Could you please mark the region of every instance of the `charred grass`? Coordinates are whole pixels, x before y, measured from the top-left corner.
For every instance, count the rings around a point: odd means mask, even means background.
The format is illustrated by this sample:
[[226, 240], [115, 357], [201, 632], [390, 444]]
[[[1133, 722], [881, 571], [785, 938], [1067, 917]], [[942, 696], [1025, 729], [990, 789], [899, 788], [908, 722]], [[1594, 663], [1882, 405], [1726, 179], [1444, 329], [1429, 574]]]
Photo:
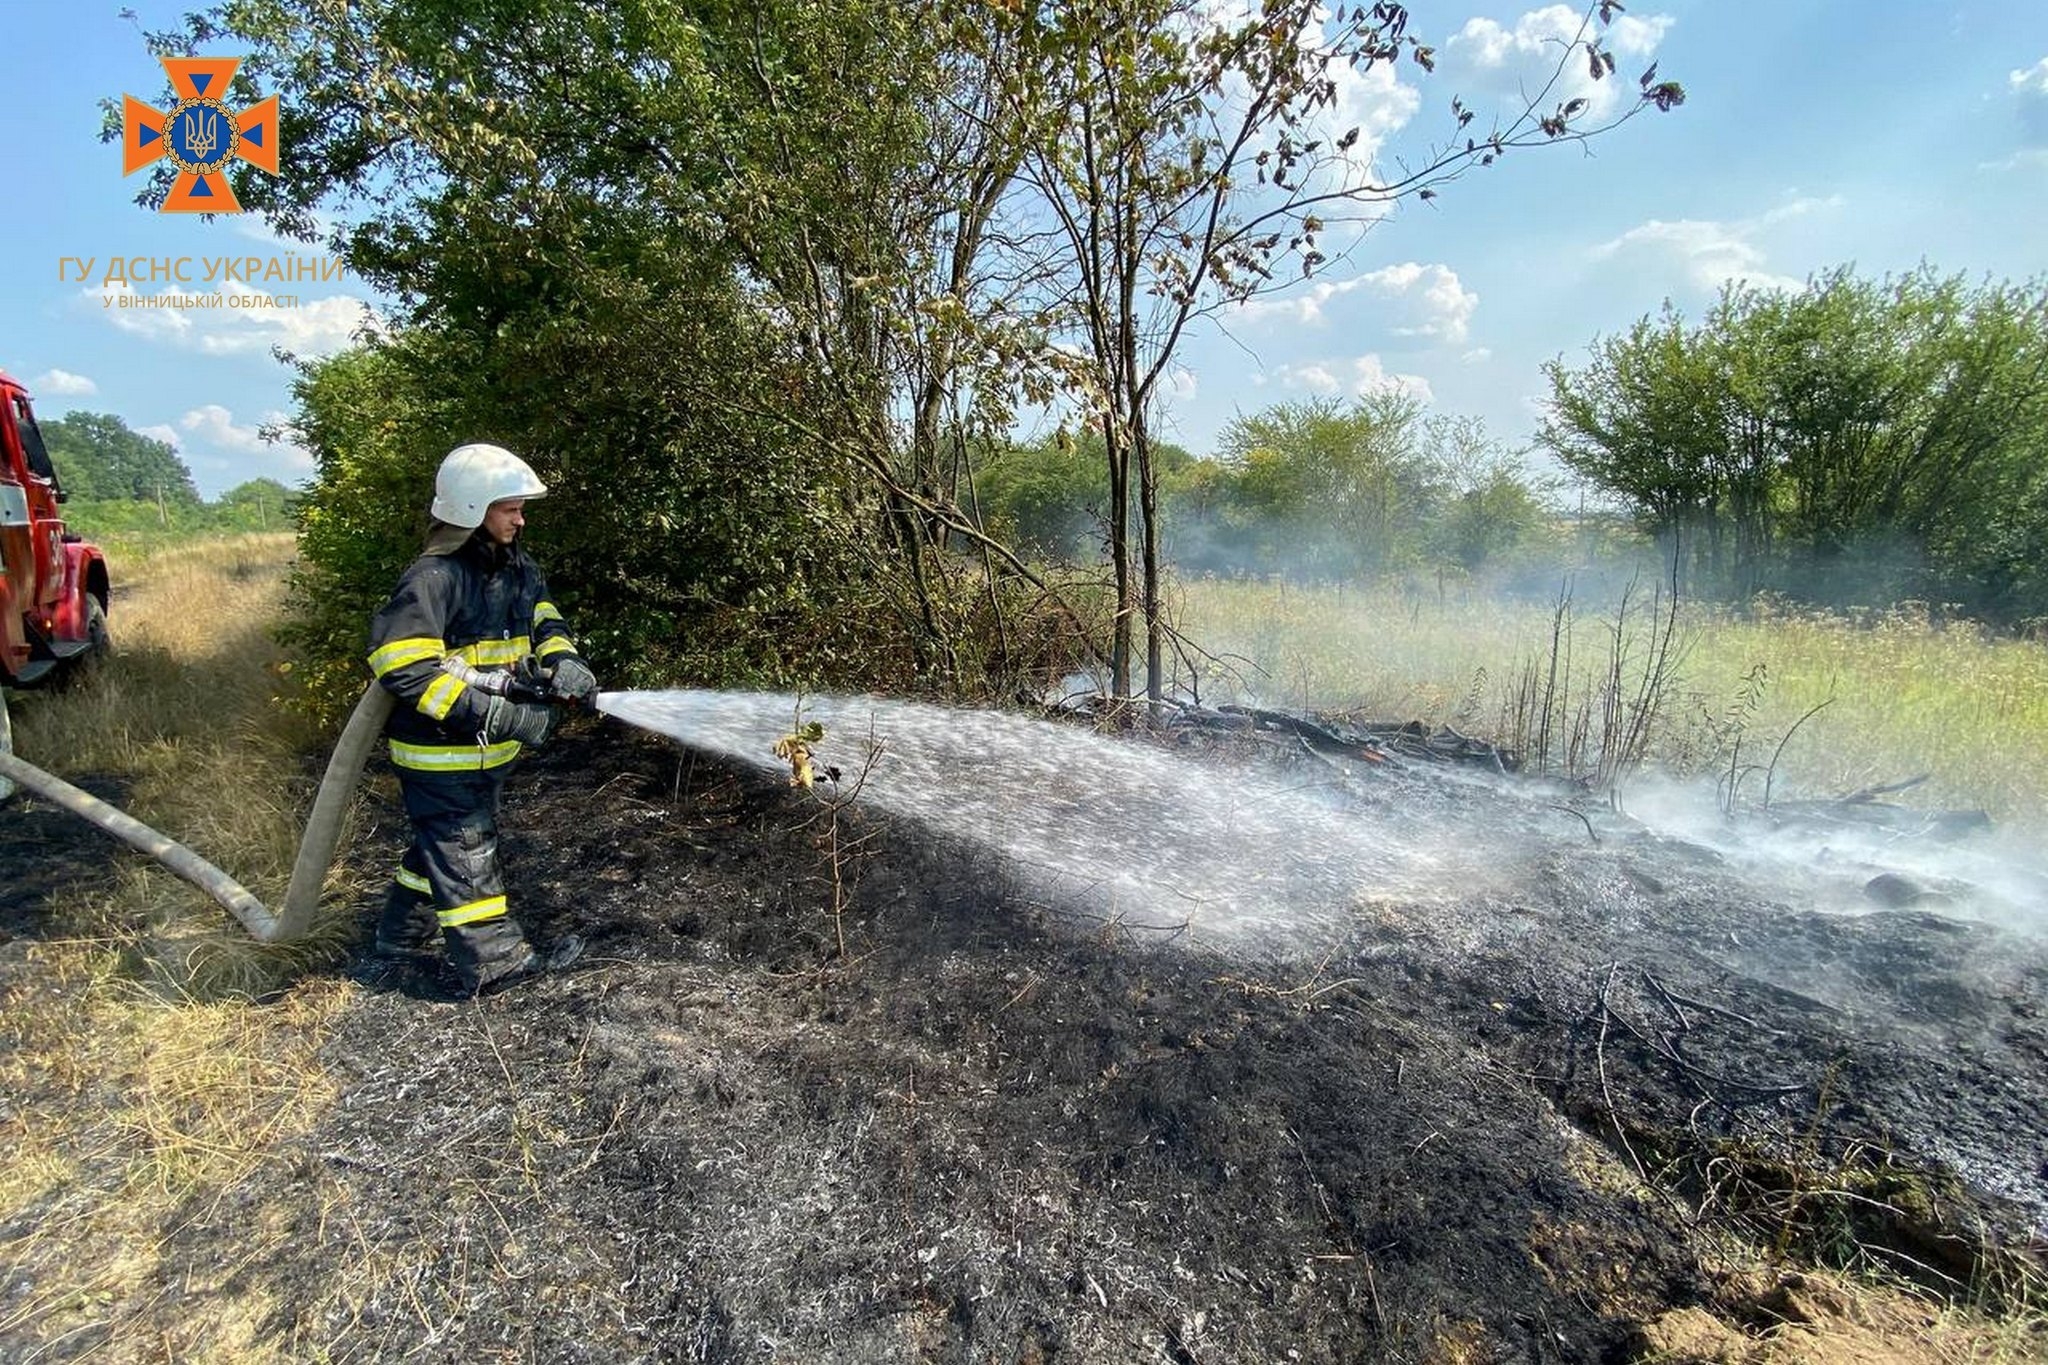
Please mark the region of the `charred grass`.
[[[569, 736], [513, 792], [511, 859], [531, 927], [590, 936], [585, 970], [487, 1003], [451, 1002], [417, 974], [368, 968], [351, 945], [403, 829], [386, 783], [371, 783], [321, 938], [287, 956], [253, 949], [201, 897], [52, 812], [9, 807], [1, 970], [0, 1354], [10, 1359], [245, 1362], [425, 1359], [1124, 1362], [1633, 1360], [2019, 1362], [2045, 1348], [2039, 1284], [1981, 1277], [1948, 1297], [1908, 1291], [1881, 1265], [1852, 1276], [1813, 1269], [1860, 1235], [1838, 1192], [1890, 1206], [1911, 1200], [1798, 1157], [1799, 1126], [1687, 1185], [1678, 1154], [1614, 1141], [1615, 1105], [1528, 1089], [1554, 1061], [1508, 1046], [1519, 997], [1371, 947], [1357, 965], [1240, 963], [1155, 948], [1107, 918], [1079, 934], [979, 853], [832, 811], [832, 846], [860, 849], [858, 869], [831, 860], [813, 803], [763, 780], [606, 730]], [[167, 551], [116, 584], [116, 658], [85, 687], [16, 701], [17, 751], [105, 794], [274, 895], [281, 886], [311, 782], [307, 736], [277, 703], [281, 661], [261, 629], [279, 598], [286, 541]], [[1738, 1218], [1685, 1217], [1712, 1191]]]

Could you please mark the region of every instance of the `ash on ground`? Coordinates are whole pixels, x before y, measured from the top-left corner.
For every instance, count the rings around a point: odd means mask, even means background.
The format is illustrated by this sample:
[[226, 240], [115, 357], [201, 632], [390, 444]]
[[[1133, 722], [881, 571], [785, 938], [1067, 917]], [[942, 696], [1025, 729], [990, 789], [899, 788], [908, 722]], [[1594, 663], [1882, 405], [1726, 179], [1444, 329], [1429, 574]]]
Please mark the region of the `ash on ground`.
[[[2040, 940], [1907, 907], [1821, 914], [1725, 876], [1713, 853], [1653, 838], [1560, 839], [1450, 901], [1361, 894], [1294, 949], [1252, 954], [1069, 895], [1057, 902], [984, 850], [849, 807], [836, 813], [779, 780], [614, 727], [583, 726], [521, 771], [508, 797], [508, 860], [522, 916], [541, 938], [575, 929], [590, 941], [580, 969], [477, 1003], [453, 1000], [421, 973], [346, 961], [359, 996], [323, 1049], [340, 1098], [281, 1158], [191, 1202], [164, 1232], [164, 1292], [125, 1320], [172, 1330], [197, 1294], [269, 1303], [258, 1337], [287, 1358], [333, 1360], [1170, 1362], [1617, 1361], [1651, 1351], [1669, 1314], [1702, 1307], [1736, 1319], [1762, 1311], [1715, 1251], [1731, 1233], [1800, 1260], [1857, 1264], [1982, 1301], [2041, 1269], [2048, 1186], [2048, 952]], [[394, 863], [404, 826], [386, 786], [352, 856], [366, 882]], [[106, 1344], [89, 1333], [56, 1343], [0, 1328], [0, 1352], [79, 1359]]]

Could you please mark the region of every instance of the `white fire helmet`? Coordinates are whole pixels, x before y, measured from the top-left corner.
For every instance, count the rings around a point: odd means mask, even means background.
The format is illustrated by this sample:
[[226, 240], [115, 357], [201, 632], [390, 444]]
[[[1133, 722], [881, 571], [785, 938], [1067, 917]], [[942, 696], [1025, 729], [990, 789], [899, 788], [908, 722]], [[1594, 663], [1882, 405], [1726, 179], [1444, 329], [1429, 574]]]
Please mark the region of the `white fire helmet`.
[[490, 505], [497, 500], [516, 498], [538, 498], [548, 490], [529, 465], [506, 449], [492, 444], [472, 443], [459, 446], [443, 459], [438, 471], [431, 514], [435, 519], [458, 527], [473, 528], [480, 526]]

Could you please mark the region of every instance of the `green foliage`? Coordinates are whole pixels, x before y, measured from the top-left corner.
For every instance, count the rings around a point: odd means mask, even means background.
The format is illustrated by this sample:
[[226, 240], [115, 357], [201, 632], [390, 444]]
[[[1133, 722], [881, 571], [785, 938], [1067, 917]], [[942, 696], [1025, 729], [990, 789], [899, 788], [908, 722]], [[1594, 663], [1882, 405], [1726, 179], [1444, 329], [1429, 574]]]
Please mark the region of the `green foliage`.
[[[1094, 563], [1103, 559], [1109, 516], [1110, 495], [1105, 443], [1099, 434], [1089, 430], [1077, 438], [1062, 432], [1028, 445], [1003, 445], [976, 471], [974, 491], [984, 524], [1031, 554], [1065, 562]], [[1166, 489], [1175, 491], [1195, 475], [1199, 462], [1183, 447], [1160, 442], [1151, 453]]]
[[1555, 492], [1554, 481], [1531, 474], [1523, 452], [1508, 451], [1492, 439], [1478, 418], [1437, 415], [1425, 419], [1421, 427], [1424, 458], [1433, 476], [1440, 500], [1422, 534], [1430, 558], [1441, 566], [1454, 566], [1469, 576], [1527, 566], [1534, 560], [1551, 560], [1554, 515], [1548, 501]]
[[1551, 516], [1517, 458], [1491, 442], [1478, 420], [1425, 416], [1419, 403], [1398, 393], [1379, 393], [1344, 404], [1328, 398], [1284, 403], [1234, 421], [1223, 433], [1220, 461], [1178, 481], [1168, 502], [1169, 547], [1176, 562], [1191, 570], [1235, 574], [1280, 574], [1306, 581], [1357, 580], [1434, 563], [1470, 573], [1497, 566], [1543, 535]]
[[[1011, 608], [1042, 589], [997, 558], [967, 560], [947, 540], [961, 526], [938, 417], [972, 392], [975, 421], [1001, 414], [1010, 386], [982, 338], [1010, 325], [965, 326], [975, 286], [951, 265], [1002, 177], [957, 116], [982, 87], [947, 49], [948, 7], [819, 0], [775, 9], [637, 3], [456, 6], [421, 0], [339, 8], [306, 0], [219, 4], [153, 41], [163, 51], [224, 42], [250, 53], [243, 74], [284, 97], [287, 173], [245, 187], [242, 200], [285, 231], [308, 231], [330, 199], [354, 204], [332, 243], [356, 273], [404, 300], [402, 326], [377, 346], [305, 367], [298, 416], [320, 473], [299, 514], [306, 541], [291, 635], [338, 696], [359, 676], [362, 625], [419, 541], [432, 471], [460, 440], [495, 439], [529, 458], [553, 487], [529, 527], [556, 594], [607, 679], [988, 688], [1025, 648], [1006, 617], [991, 648], [971, 636], [987, 601]], [[909, 399], [919, 415], [909, 434], [896, 419]]]
[[1369, 576], [1420, 558], [1420, 526], [1441, 496], [1434, 472], [1420, 451], [1421, 404], [1403, 394], [1382, 391], [1345, 405], [1329, 398], [1287, 403], [1235, 420], [1221, 433], [1220, 457], [1235, 474], [1237, 525], [1257, 561], [1299, 577], [1334, 581]]
[[137, 541], [177, 541], [193, 537], [281, 530], [289, 525], [288, 504], [295, 494], [272, 478], [249, 481], [211, 503], [200, 500], [188, 469], [170, 444], [134, 431], [117, 415], [74, 412], [41, 426], [66, 496], [62, 514], [70, 528], [89, 538]]
[[[321, 477], [306, 504], [300, 642], [336, 670], [349, 666], [355, 623], [416, 541], [424, 484], [439, 453], [460, 440], [497, 439], [529, 456], [558, 489], [532, 531], [600, 663], [616, 672], [674, 670], [713, 680], [886, 682], [910, 688], [999, 686], [1010, 661], [1033, 653], [977, 603], [1042, 602], [1052, 586], [959, 510], [968, 450], [1004, 429], [1018, 400], [1072, 399], [1102, 444], [1118, 691], [1128, 691], [1134, 605], [1147, 617], [1154, 676], [1160, 651], [1157, 512], [1178, 479], [1146, 416], [1185, 325], [1205, 310], [1315, 270], [1324, 219], [1341, 202], [1378, 217], [1387, 194], [1347, 136], [1305, 137], [1303, 120], [1335, 108], [1335, 69], [1430, 59], [1394, 5], [1335, 19], [1305, 0], [1222, 21], [1186, 0], [1052, 7], [811, 0], [771, 7], [656, 3], [222, 0], [151, 40], [156, 50], [247, 52], [235, 97], [282, 96], [285, 173], [237, 181], [242, 202], [284, 233], [310, 237], [335, 205], [331, 244], [355, 273], [403, 301], [397, 332], [375, 350], [308, 369], [300, 402]], [[1514, 146], [1598, 131], [1563, 106], [1540, 125], [1516, 117], [1402, 182], [1414, 188]], [[1071, 471], [1022, 469], [1016, 506], [1071, 541]], [[1141, 525], [1143, 590], [1134, 589], [1131, 520]], [[1565, 58], [1599, 54], [1591, 35]]]
[[247, 482], [213, 502], [177, 503], [146, 500], [67, 501], [62, 512], [69, 527], [90, 539], [133, 538], [171, 542], [195, 537], [283, 531], [293, 526], [293, 506], [298, 494], [273, 480], [263, 479]]
[[[1163, 546], [1167, 559], [1185, 572], [1262, 576], [1278, 574], [1309, 581], [1354, 580], [1433, 563], [1466, 574], [1497, 571], [1552, 540], [1554, 515], [1518, 457], [1493, 442], [1478, 419], [1424, 416], [1419, 404], [1399, 395], [1380, 395], [1345, 404], [1327, 398], [1285, 403], [1239, 419], [1224, 433], [1222, 457], [1202, 460], [1175, 446], [1160, 446], [1155, 453], [1161, 480]], [[1109, 497], [1101, 437], [1091, 434], [998, 449], [975, 475], [985, 524], [1037, 555], [1075, 564], [1097, 564], [1105, 557]]]
[[2048, 487], [2048, 285], [1971, 285], [1924, 270], [1874, 283], [1837, 270], [1791, 295], [1732, 286], [1698, 325], [1669, 310], [1597, 345], [1583, 369], [1551, 363], [1552, 411], [1543, 438], [1570, 469], [1622, 501], [1648, 530], [1681, 547], [1693, 589], [1745, 597], [1764, 587], [1834, 604], [1881, 603], [1912, 597], [1960, 604], [1995, 618], [2013, 621], [2048, 613], [2048, 584], [2040, 573]]
[[977, 475], [976, 492], [986, 525], [1035, 555], [1074, 562], [1092, 562], [1100, 555], [1109, 499], [1108, 480], [1100, 439], [1090, 436], [1078, 442], [1062, 437], [1001, 449]]
[[134, 431], [117, 415], [75, 411], [58, 420], [41, 422], [41, 431], [63, 488], [72, 502], [162, 501], [168, 505], [189, 508], [201, 502], [190, 473], [170, 444]]

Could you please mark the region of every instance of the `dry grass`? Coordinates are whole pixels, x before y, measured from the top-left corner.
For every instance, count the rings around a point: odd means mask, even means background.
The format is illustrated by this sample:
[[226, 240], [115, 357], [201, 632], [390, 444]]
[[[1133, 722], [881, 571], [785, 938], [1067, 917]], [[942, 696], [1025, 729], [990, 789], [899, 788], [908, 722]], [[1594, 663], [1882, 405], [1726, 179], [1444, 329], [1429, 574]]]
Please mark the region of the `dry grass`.
[[[121, 786], [123, 809], [228, 870], [267, 904], [282, 897], [317, 776], [304, 759], [316, 738], [303, 718], [280, 703], [285, 657], [269, 632], [281, 605], [294, 540], [286, 534], [189, 542], [112, 565], [115, 576], [111, 620], [115, 653], [91, 679], [61, 690], [11, 694], [17, 755], [69, 779], [100, 777]], [[296, 948], [260, 949], [206, 896], [153, 865], [127, 867], [111, 900], [69, 907], [72, 932], [121, 940], [121, 950], [167, 988], [209, 998], [225, 993], [259, 994], [332, 945], [334, 924]]]
[[[2035, 643], [1994, 639], [1967, 625], [1945, 625], [1911, 609], [1846, 617], [1767, 606], [1744, 617], [1688, 606], [1679, 613], [1674, 646], [1678, 670], [1651, 737], [1650, 756], [1684, 772], [1724, 774], [1731, 759], [1747, 772], [1740, 793], [1760, 800], [1766, 770], [1781, 740], [1791, 736], [1777, 762], [1773, 793], [1839, 794], [1924, 773], [1932, 778], [1913, 798], [1934, 807], [1981, 807], [1997, 818], [2036, 818], [2048, 805], [2048, 651]], [[1252, 689], [1271, 704], [1420, 719], [1513, 742], [1518, 688], [1549, 660], [1554, 614], [1551, 607], [1378, 589], [1305, 589], [1283, 585], [1202, 581], [1183, 588], [1182, 626], [1201, 645], [1234, 661]], [[1562, 645], [1570, 670], [1558, 698], [1567, 719], [1597, 702], [1612, 656], [1613, 613], [1576, 603]], [[1215, 693], [1219, 669], [1211, 668], [1204, 694]], [[1639, 633], [1630, 669], [1642, 664]]]
[[[152, 865], [124, 858], [111, 882], [81, 874], [75, 899], [45, 907], [39, 941], [19, 940], [0, 992], [7, 1027], [0, 1035], [0, 1135], [0, 1280], [10, 1291], [0, 1312], [0, 1336], [41, 1341], [41, 1351], [117, 1360], [266, 1361], [276, 1352], [259, 1344], [269, 1305], [258, 1295], [214, 1292], [238, 1267], [195, 1267], [166, 1244], [186, 1221], [206, 1219], [254, 1169], [326, 1111], [333, 1088], [314, 1055], [354, 988], [330, 981], [299, 985], [268, 1007], [250, 1004], [327, 946], [260, 949], [206, 896]], [[293, 542], [288, 536], [191, 543], [114, 561], [113, 655], [92, 679], [55, 691], [10, 694], [17, 754], [67, 777], [113, 783], [126, 809], [229, 869], [262, 897], [282, 893], [311, 787], [303, 756], [313, 736], [277, 702], [281, 656], [266, 632], [277, 611]], [[176, 1340], [133, 1333], [128, 1324], [160, 1313], [167, 1295], [178, 1301]], [[271, 1242], [254, 1226], [243, 1244], [258, 1257]]]
[[1833, 1272], [1766, 1270], [1758, 1252], [1722, 1281], [1715, 1309], [1691, 1307], [1668, 1311], [1646, 1326], [1638, 1365], [1964, 1365], [2025, 1365], [2042, 1360], [2048, 1349], [2048, 1319], [2022, 1312], [1994, 1322], [1966, 1309], [1941, 1307], [1902, 1289]]
[[[58, 940], [30, 950], [30, 970], [15, 974], [4, 1003], [14, 1038], [0, 1056], [0, 1085], [12, 1098], [3, 1123], [10, 1160], [0, 1178], [0, 1281], [27, 1289], [8, 1298], [0, 1336], [28, 1331], [51, 1347], [70, 1338], [103, 1338], [109, 1358], [203, 1358], [192, 1352], [123, 1337], [122, 1322], [147, 1315], [163, 1296], [176, 1293], [193, 1306], [183, 1321], [191, 1344], [251, 1341], [263, 1304], [206, 1292], [233, 1268], [193, 1267], [166, 1245], [181, 1222], [208, 1218], [236, 1185], [324, 1112], [334, 1092], [314, 1056], [330, 1020], [349, 1004], [352, 988], [331, 982], [299, 988], [273, 1009], [256, 1009], [238, 1001], [171, 1001], [109, 973], [105, 941]], [[263, 1254], [266, 1242], [250, 1228], [245, 1244], [251, 1257]], [[251, 1360], [262, 1356], [230, 1351], [215, 1358]]]

